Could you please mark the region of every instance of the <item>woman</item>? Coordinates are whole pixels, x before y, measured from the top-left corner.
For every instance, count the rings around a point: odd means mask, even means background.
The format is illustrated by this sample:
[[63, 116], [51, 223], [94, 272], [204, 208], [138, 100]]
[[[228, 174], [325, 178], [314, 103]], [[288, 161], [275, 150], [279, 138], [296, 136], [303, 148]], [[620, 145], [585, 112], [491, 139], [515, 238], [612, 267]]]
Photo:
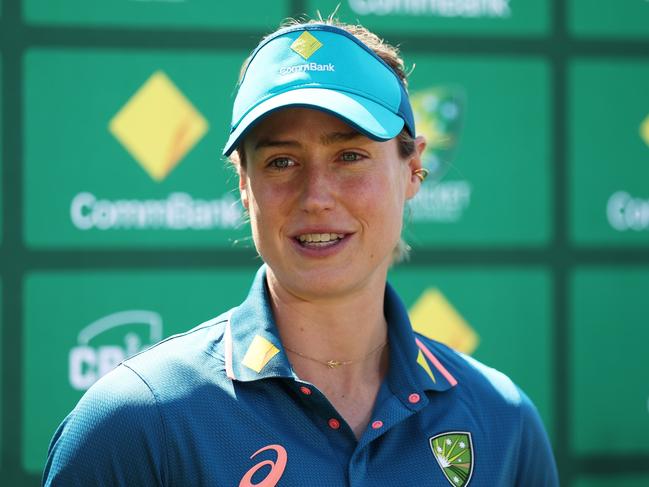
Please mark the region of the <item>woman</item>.
[[399, 248], [404, 205], [416, 194], [426, 175], [420, 160], [426, 141], [416, 135], [401, 61], [396, 50], [363, 28], [329, 22], [290, 25], [265, 38], [245, 63], [234, 106], [232, 130], [224, 151], [237, 167], [242, 203], [249, 213], [254, 243], [265, 263], [256, 276], [248, 298], [240, 306], [184, 334], [170, 338], [123, 363], [91, 388], [58, 430], [51, 444], [44, 485], [345, 486], [469, 485], [474, 486], [558, 486], [555, 464], [543, 427], [532, 403], [507, 377], [412, 331], [404, 306], [385, 278]]

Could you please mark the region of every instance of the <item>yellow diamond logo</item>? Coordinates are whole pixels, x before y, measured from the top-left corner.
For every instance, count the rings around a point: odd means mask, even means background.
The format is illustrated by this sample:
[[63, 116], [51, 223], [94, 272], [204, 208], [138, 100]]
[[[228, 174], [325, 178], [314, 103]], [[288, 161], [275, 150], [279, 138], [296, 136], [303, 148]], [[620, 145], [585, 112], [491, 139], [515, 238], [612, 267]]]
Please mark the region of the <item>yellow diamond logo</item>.
[[641, 137], [648, 146], [649, 146], [649, 115], [647, 115], [647, 116], [642, 123], [640, 127], [640, 133]]
[[208, 124], [202, 115], [162, 71], [157, 71], [144, 83], [109, 123], [109, 130], [124, 147], [155, 181], [162, 181], [207, 132]]
[[467, 354], [474, 352], [480, 340], [477, 334], [439, 290], [435, 289], [426, 289], [409, 311], [410, 318], [415, 331], [429, 338], [442, 342], [454, 349]]
[[280, 351], [276, 346], [266, 339], [256, 334], [242, 361], [242, 364], [258, 373], [265, 367], [265, 365]]
[[301, 56], [306, 60], [314, 54], [317, 50], [321, 48], [323, 44], [311, 34], [307, 31], [305, 31], [291, 44], [290, 48]]
[[436, 382], [436, 379], [432, 371], [421, 350], [421, 348], [418, 353], [417, 362], [427, 373], [430, 377], [433, 382]]

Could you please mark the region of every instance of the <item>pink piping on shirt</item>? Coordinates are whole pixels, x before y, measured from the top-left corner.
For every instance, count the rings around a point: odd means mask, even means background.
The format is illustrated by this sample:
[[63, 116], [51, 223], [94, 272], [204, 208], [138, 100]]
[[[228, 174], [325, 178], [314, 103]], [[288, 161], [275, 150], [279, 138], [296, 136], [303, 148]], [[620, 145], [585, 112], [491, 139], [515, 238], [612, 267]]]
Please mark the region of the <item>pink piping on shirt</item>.
[[415, 338], [416, 344], [422, 351], [439, 372], [443, 375], [448, 382], [453, 386], [457, 385], [457, 381], [439, 361], [427, 347], [417, 338]]

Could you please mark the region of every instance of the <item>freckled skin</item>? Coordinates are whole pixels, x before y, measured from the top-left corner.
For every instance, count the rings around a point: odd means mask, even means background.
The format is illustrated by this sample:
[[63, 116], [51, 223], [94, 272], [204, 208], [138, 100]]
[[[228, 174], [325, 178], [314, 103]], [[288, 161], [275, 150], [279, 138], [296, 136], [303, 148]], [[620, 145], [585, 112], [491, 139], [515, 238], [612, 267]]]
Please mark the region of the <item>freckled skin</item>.
[[[320, 111], [303, 108], [287, 108], [271, 114], [255, 127], [244, 141], [246, 167], [239, 170], [242, 202], [249, 211], [254, 242], [260, 254], [269, 267], [269, 280], [274, 280], [293, 295], [308, 299], [334, 298], [368, 287], [383, 288], [394, 249], [400, 237], [404, 204], [418, 192], [420, 181], [411, 173], [421, 166], [420, 156], [424, 146], [423, 139], [418, 139], [416, 154], [406, 160], [399, 158], [396, 139], [378, 142], [361, 135], [338, 118]], [[295, 244], [295, 234], [306, 228], [329, 230], [347, 235], [338, 250], [322, 258], [306, 255]]]

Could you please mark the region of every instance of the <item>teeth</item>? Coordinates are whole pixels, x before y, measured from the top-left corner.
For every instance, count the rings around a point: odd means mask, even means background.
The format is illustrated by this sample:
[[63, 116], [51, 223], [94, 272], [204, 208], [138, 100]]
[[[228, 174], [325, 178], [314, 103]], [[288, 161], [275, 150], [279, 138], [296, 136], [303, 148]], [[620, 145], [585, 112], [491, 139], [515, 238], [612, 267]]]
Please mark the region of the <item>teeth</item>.
[[313, 234], [303, 234], [298, 236], [299, 242], [305, 242], [309, 243], [313, 242], [317, 243], [318, 242], [329, 242], [335, 240], [344, 238], [344, 234], [328, 233], [315, 233]]

